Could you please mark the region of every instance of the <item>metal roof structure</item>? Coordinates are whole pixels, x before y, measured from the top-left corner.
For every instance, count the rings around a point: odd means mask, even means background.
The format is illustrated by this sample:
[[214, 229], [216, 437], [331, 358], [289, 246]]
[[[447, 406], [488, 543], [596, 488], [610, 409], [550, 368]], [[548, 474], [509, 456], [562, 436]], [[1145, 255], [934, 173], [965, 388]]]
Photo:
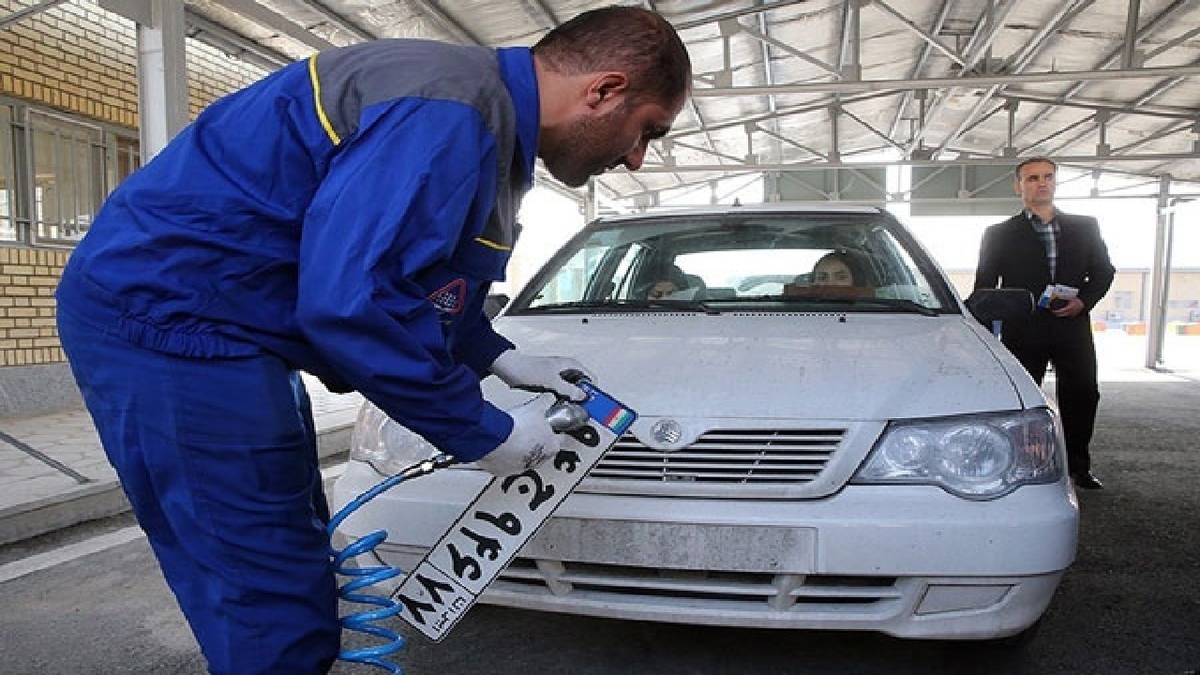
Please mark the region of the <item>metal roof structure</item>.
[[[1013, 165], [1015, 156], [1050, 155], [1064, 165], [1093, 170], [1093, 174], [1144, 176], [1148, 195], [1161, 195], [1164, 178], [1171, 195], [1200, 193], [1200, 1], [1190, 0], [753, 0], [645, 0], [640, 4], [659, 11], [679, 29], [694, 62], [694, 94], [669, 136], [653, 146], [641, 172], [614, 171], [595, 180], [601, 197], [655, 203], [660, 193], [729, 176], [906, 164], [918, 167]], [[381, 38], [418, 37], [489, 46], [530, 45], [550, 28], [582, 11], [613, 3], [576, 0], [194, 0], [187, 3], [189, 35], [272, 68], [328, 47]]]
[[[640, 0], [675, 24], [693, 58], [694, 93], [669, 135], [652, 145], [640, 172], [613, 171], [590, 181], [588, 193], [577, 193], [591, 215], [601, 199], [638, 208], [658, 206], [664, 194], [708, 187], [715, 197], [720, 180], [739, 176], [762, 177], [767, 199], [885, 202], [903, 200], [941, 214], [1012, 213], [1011, 168], [1020, 156], [1049, 155], [1078, 177], [1092, 177], [1092, 196], [1147, 196], [1158, 202], [1148, 368], [1161, 363], [1174, 204], [1200, 197], [1200, 0], [674, 0]], [[418, 37], [489, 46], [530, 45], [553, 26], [583, 11], [614, 3], [603, 0], [191, 0], [187, 5], [188, 35], [276, 66], [331, 46], [389, 37]], [[894, 188], [884, 170], [907, 165], [909, 178]]]
[[[664, 197], [708, 187], [714, 196], [721, 181], [762, 178], [765, 200], [841, 201], [874, 204], [907, 201], [914, 216], [1013, 213], [1012, 166], [1022, 157], [1044, 154], [1070, 170], [1070, 180], [1090, 179], [1092, 197], [1153, 197], [1158, 205], [1151, 297], [1152, 315], [1147, 367], [1160, 363], [1175, 205], [1200, 198], [1200, 0], [656, 0], [635, 3], [658, 11], [678, 28], [695, 66], [693, 93], [670, 134], [652, 145], [640, 172], [612, 171], [591, 181], [586, 191], [570, 190], [549, 179], [538, 184], [578, 198], [592, 214], [600, 201], [635, 210], [661, 205]], [[552, 27], [587, 10], [615, 3], [610, 0], [96, 0], [102, 7], [136, 22], [140, 39], [164, 48], [139, 50], [139, 71], [149, 78], [139, 92], [143, 154], [155, 151], [187, 121], [184, 38], [201, 41], [267, 71], [325, 49], [375, 39], [414, 37], [488, 46], [532, 45]], [[41, 0], [0, 18], [1, 27], [69, 0]]]

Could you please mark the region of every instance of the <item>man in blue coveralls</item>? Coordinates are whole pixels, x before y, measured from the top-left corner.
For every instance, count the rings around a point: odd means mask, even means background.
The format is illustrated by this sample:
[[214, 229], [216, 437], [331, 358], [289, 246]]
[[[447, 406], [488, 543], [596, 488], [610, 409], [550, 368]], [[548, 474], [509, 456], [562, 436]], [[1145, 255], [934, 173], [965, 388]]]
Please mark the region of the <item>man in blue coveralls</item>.
[[661, 16], [638, 7], [610, 7], [585, 13], [547, 33], [533, 48], [490, 48], [411, 40], [380, 40], [316, 54], [212, 104], [160, 154], [115, 190], [71, 258], [57, 292], [61, 340], [108, 454], [213, 673], [302, 675], [328, 672], [339, 649], [336, 590], [325, 529], [328, 512], [320, 481], [311, 413], [298, 372], [307, 370], [335, 391], [357, 390], [396, 420], [462, 461], [474, 461], [498, 476], [533, 467], [559, 445], [541, 410], [532, 405], [504, 412], [482, 399], [479, 382], [490, 373], [512, 386], [550, 390], [579, 400], [583, 394], [561, 374], [580, 365], [569, 359], [521, 354], [493, 330], [481, 309], [490, 283], [501, 279], [519, 231], [515, 217], [539, 156], [552, 176], [573, 187], [613, 167], [640, 168], [649, 142], [666, 134], [690, 92], [691, 64], [677, 33]]

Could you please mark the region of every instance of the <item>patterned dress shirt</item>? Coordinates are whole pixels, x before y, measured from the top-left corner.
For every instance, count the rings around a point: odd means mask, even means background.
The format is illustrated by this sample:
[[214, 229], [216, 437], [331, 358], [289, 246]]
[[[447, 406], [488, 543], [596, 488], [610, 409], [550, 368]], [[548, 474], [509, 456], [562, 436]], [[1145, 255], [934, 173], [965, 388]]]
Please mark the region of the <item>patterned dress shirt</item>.
[[1053, 280], [1056, 274], [1058, 225], [1055, 217], [1048, 221], [1043, 221], [1039, 216], [1026, 208], [1024, 213], [1035, 231], [1042, 239], [1045, 246], [1051, 279]]

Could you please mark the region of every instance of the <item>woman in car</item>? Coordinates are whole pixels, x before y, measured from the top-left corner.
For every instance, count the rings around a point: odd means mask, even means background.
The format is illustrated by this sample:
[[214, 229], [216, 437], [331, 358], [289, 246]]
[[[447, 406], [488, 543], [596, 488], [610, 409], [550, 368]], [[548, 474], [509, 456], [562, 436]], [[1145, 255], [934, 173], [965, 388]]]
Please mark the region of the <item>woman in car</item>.
[[858, 261], [848, 253], [843, 251], [833, 251], [821, 257], [814, 266], [811, 278], [812, 285], [835, 286], [851, 286], [862, 285], [865, 276], [862, 272]]
[[668, 298], [682, 299], [679, 293], [685, 291], [691, 291], [688, 296], [694, 296], [702, 285], [698, 277], [689, 277], [677, 265], [671, 264], [663, 271], [650, 277], [657, 280], [647, 286], [642, 297], [646, 299], [653, 300]]

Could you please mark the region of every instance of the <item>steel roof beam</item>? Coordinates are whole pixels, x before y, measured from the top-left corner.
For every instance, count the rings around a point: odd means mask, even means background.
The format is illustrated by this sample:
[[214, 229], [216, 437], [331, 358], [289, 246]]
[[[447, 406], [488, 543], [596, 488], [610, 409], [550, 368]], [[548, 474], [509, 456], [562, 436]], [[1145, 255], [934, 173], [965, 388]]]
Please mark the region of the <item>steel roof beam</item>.
[[[998, 36], [1006, 18], [1016, 4], [1016, 0], [1001, 0], [999, 10], [994, 2], [989, 2], [982, 16], [978, 28], [972, 35], [965, 50], [965, 59], [960, 72], [965, 73], [970, 72], [989, 52], [992, 44]], [[949, 90], [938, 90], [931, 109], [927, 111], [923, 125], [908, 143], [910, 151], [919, 143], [923, 141], [925, 135], [945, 109], [949, 96]]]
[[444, 32], [461, 43], [483, 45], [483, 41], [447, 14], [435, 0], [410, 0], [413, 8], [430, 19]]
[[[1173, 180], [1172, 197], [1179, 199], [1191, 197], [1200, 197], [1200, 185], [1180, 185], [1178, 181]], [[684, 181], [669, 189], [693, 190], [713, 182], [714, 178], [709, 175], [694, 180]], [[722, 178], [732, 180], [747, 177], [755, 177], [759, 172], [755, 170], [725, 171], [717, 180]], [[623, 192], [619, 194], [610, 190], [610, 200], [615, 201], [630, 200], [650, 194], [649, 192]], [[1156, 196], [1144, 194], [1120, 194], [1102, 193], [1101, 199], [1143, 199]], [[792, 166], [786, 171], [817, 171], [825, 169], [818, 165], [806, 165], [798, 167]], [[951, 202], [962, 201], [957, 198], [926, 198], [918, 201], [925, 202]], [[1139, 174], [1131, 174], [1120, 171], [1109, 170], [1105, 173], [1124, 176], [1143, 177]], [[912, 202], [912, 199], [886, 199], [886, 203], [905, 202]], [[971, 198], [977, 201], [994, 201], [996, 198]], [[1149, 184], [1158, 185], [1158, 180], [1156, 180]], [[885, 194], [895, 194], [886, 191]], [[951, 164], [947, 168], [955, 166]], [[777, 173], [773, 171], [765, 173]]]
[[1088, 124], [1094, 120], [1096, 116], [1092, 115], [1076, 121], [1067, 126], [1063, 127], [1031, 144], [1023, 148], [1016, 153], [1019, 155], [1025, 154], [1040, 145]]
[[865, 129], [882, 140], [889, 145], [902, 151], [906, 150], [903, 146], [859, 117], [850, 112], [843, 107], [839, 107], [840, 113], [848, 117], [857, 123]]
[[[1166, 22], [1176, 13], [1188, 5], [1191, 0], [1174, 0], [1171, 4], [1140, 28], [1136, 34], [1137, 39], [1141, 40], [1160, 25]], [[1019, 130], [1014, 134], [1014, 138], [1019, 137], [1045, 118], [1053, 108], [1048, 106], [1039, 112]], [[1112, 52], [1098, 63], [1097, 70], [1108, 68], [1117, 62], [1123, 50], [1119, 49]], [[1068, 100], [1084, 88], [1086, 82], [1080, 81], [1074, 84], [1064, 93], [1059, 96], [1059, 100]]]
[[1147, 61], [1174, 47], [1200, 35], [1200, 26], [1199, 26], [1164, 43], [1158, 47], [1145, 54], [1143, 60]]
[[1127, 9], [1127, 18], [1121, 56], [1121, 67], [1126, 69], [1136, 67], [1135, 58], [1138, 41], [1137, 27], [1140, 11], [1140, 0], [1126, 0], [1128, 4]]
[[775, 138], [781, 142], [792, 146], [815, 156], [822, 160], [828, 160], [828, 155], [822, 153], [814, 149], [808, 147], [792, 139], [765, 129], [760, 129], [760, 131]]
[[[797, 107], [781, 109], [774, 114], [762, 114], [743, 116], [724, 122], [707, 125], [701, 128], [674, 130], [666, 137], [670, 138], [678, 138], [696, 134], [709, 133], [726, 129], [744, 126], [751, 123], [759, 123], [824, 110], [839, 101], [831, 95]], [[854, 103], [889, 96], [895, 96], [899, 92], [873, 92], [840, 100], [844, 104]], [[760, 125], [759, 131], [766, 131]]]
[[1194, 127], [1194, 123], [1185, 122], [1171, 124], [1148, 136], [1115, 149], [1114, 154], [1124, 157], [1123, 152], [1146, 144], [1160, 139], [1169, 137], [1182, 132], [1185, 132]]
[[[1093, 4], [1095, 0], [1077, 0], [1072, 4], [1064, 4], [1045, 25], [1026, 42], [1012, 62], [1013, 72], [1023, 72], [1033, 60], [1048, 44], [1047, 36], [1064, 28], [1087, 7]], [[935, 154], [957, 139], [969, 129], [977, 125], [976, 118], [1005, 85], [993, 85], [980, 99], [955, 130], [946, 137], [937, 147]], [[1010, 149], [1013, 134], [1009, 134], [1009, 145], [1005, 147]]]
[[816, 93], [895, 92], [910, 90], [963, 87], [968, 88], [979, 88], [996, 85], [1036, 83], [1060, 83], [1064, 81], [1104, 81], [1174, 77], [1192, 77], [1200, 75], [1200, 67], [1190, 65], [1126, 70], [1121, 69], [1078, 71], [1059, 71], [997, 75], [938, 78], [920, 78], [904, 80], [873, 80], [777, 85], [772, 87], [750, 86], [698, 88], [691, 93], [696, 97], [726, 97]]
[[961, 66], [966, 67], [966, 60], [951, 48], [943, 44], [933, 35], [929, 34], [898, 11], [882, 0], [874, 0], [870, 6], [876, 7], [897, 20], [923, 40], [931, 47], [937, 50]]
[[186, 22], [191, 29], [187, 37], [209, 45], [233, 57], [254, 65], [269, 72], [282, 67], [294, 60], [287, 56], [260, 44], [229, 29], [214, 23], [206, 18], [197, 14], [190, 8], [185, 8]]
[[[911, 104], [914, 98], [913, 91], [909, 90], [904, 93], [904, 97], [897, 110], [890, 129], [890, 136], [894, 137], [898, 134], [899, 124], [903, 120], [905, 112]], [[932, 51], [932, 47], [926, 43], [922, 47], [916, 62], [910, 72], [909, 79], [915, 78], [923, 71]], [[935, 34], [943, 28], [951, 7], [951, 0], [943, 0], [932, 29]], [[924, 119], [919, 119], [918, 123], [923, 125]], [[915, 139], [915, 129], [911, 135]]]
[[841, 77], [841, 73], [837, 68], [783, 42], [739, 23], [733, 22], [740, 30], [754, 38], [777, 48], [795, 57], [805, 61], [833, 75]]
[[[1135, 108], [1150, 101], [1182, 83], [1184, 78], [1176, 77], [1157, 82], [1153, 87], [1126, 106]], [[1102, 119], [1101, 114], [1093, 115], [1094, 125], [1067, 141], [1057, 146], [1052, 152], [1059, 152], [1079, 141], [1101, 126]], [[1127, 113], [1116, 113], [1118, 114], [1102, 117], [1105, 124], [1111, 123], [1113, 119]], [[1200, 67], [1200, 58], [1191, 64], [1195, 67]]]
[[[681, 146], [707, 154], [725, 156], [717, 150], [717, 146], [709, 132], [705, 130], [707, 126], [705, 118], [694, 98], [688, 96], [685, 105], [698, 123], [707, 148], [702, 148], [681, 144]], [[725, 32], [730, 28], [739, 30], [743, 27], [733, 19], [729, 19], [727, 23], [719, 24], [727, 59], [731, 33]], [[653, 145], [648, 149], [653, 149], [665, 166], [673, 163], [674, 158], [658, 145]], [[642, 188], [646, 189], [644, 183], [631, 173], [630, 178]], [[652, 2], [646, 3], [648, 9], [655, 10]], [[747, 143], [748, 148], [752, 148], [752, 140], [748, 138]], [[664, 139], [663, 143], [673, 143], [673, 140]], [[765, 59], [765, 67], [769, 67], [769, 60]]]
[[964, 51], [966, 60], [965, 68], [972, 68], [981, 60], [988, 56], [992, 45], [998, 36], [1009, 14], [1016, 6], [1018, 0], [989, 0], [987, 8], [981, 17], [979, 27], [972, 35]]
[[12, 12], [0, 18], [0, 28], [45, 11], [65, 2], [67, 0], [42, 0], [44, 1]]
[[[839, 18], [841, 26], [836, 65], [843, 78], [849, 75], [851, 79], [861, 79], [861, 5], [857, 2], [845, 2]], [[851, 68], [847, 74], [847, 65]]]
[[1173, 119], [1185, 119], [1196, 120], [1200, 114], [1196, 110], [1175, 106], [1154, 105], [1146, 102], [1124, 105], [1077, 97], [1068, 101], [1058, 101], [1055, 97], [1011, 91], [1005, 92], [1004, 97], [1015, 101], [1057, 106], [1063, 108], [1078, 108], [1095, 112], [1104, 111], [1113, 114], [1122, 114]]
[[318, 51], [332, 48], [336, 45], [312, 33], [305, 28], [293, 22], [282, 15], [257, 2], [252, 2], [248, 0], [213, 0], [217, 4], [278, 33]]
[[[877, 168], [901, 165], [923, 167], [1012, 165], [1012, 157], [988, 157], [948, 160], [859, 161], [847, 162], [817, 161], [809, 162], [744, 164], [740, 165], [716, 164], [695, 164], [668, 166], [648, 164], [639, 169], [638, 173], [684, 173], [702, 171], [718, 173], [726, 171], [781, 171], [799, 168]], [[1060, 164], [1075, 164], [1088, 166], [1113, 162], [1154, 162], [1200, 160], [1200, 152], [1185, 153], [1153, 153], [1099, 157], [1092, 155], [1072, 155], [1056, 157], [1055, 161]], [[620, 174], [624, 170], [616, 170], [614, 174]]]
[[772, 10], [779, 9], [794, 5], [807, 3], [811, 0], [779, 0], [768, 4], [762, 4], [751, 7], [734, 10], [691, 21], [677, 22], [672, 22], [677, 32], [706, 25], [747, 15], [756, 14]]
[[[842, 79], [861, 80], [861, 64], [860, 60], [861, 42], [861, 15], [859, 2], [844, 2], [840, 16], [841, 26], [841, 36], [836, 57], [836, 69]], [[842, 107], [842, 95], [834, 96], [835, 104], [829, 107], [830, 125], [831, 129], [829, 157], [837, 158], [841, 156], [841, 137], [839, 131], [839, 114], [846, 111]], [[848, 54], [853, 66], [848, 74], [846, 66]], [[784, 160], [781, 153], [779, 160]]]
[[[764, 81], [769, 87], [776, 84], [775, 72], [772, 64], [771, 45], [765, 42], [760, 42], [761, 52], [763, 60], [763, 73]], [[760, 13], [755, 15], [759, 31], [765, 35], [769, 34], [769, 27], [767, 23], [765, 13]], [[771, 115], [776, 115], [778, 111], [778, 100], [773, 96], [767, 96], [767, 108]], [[778, 136], [774, 134], [768, 134], [777, 141], [774, 147], [774, 156], [778, 159], [782, 159], [783, 150], [778, 141]], [[778, 131], [777, 117], [773, 117], [775, 123], [773, 131]]]
[[[675, 141], [675, 145], [691, 150], [716, 157], [720, 159], [725, 159], [733, 162], [735, 166], [743, 166], [748, 165], [753, 166], [758, 163], [748, 163], [745, 157], [739, 157], [721, 152], [714, 149], [707, 148], [679, 141]], [[677, 164], [673, 164], [669, 166], [677, 166]], [[668, 168], [666, 165], [660, 165]]]
[[[1002, 101], [994, 106], [992, 109], [965, 126], [960, 126], [960, 130], [959, 135], [966, 134], [996, 115], [996, 114], [1009, 108], [1010, 104], [1006, 101]], [[938, 147], [938, 152], [943, 151], [947, 144], [943, 144]]]
[[325, 22], [342, 31], [350, 34], [360, 41], [370, 41], [376, 39], [376, 36], [334, 11], [326, 5], [318, 0], [296, 0], [312, 11], [321, 15]]

